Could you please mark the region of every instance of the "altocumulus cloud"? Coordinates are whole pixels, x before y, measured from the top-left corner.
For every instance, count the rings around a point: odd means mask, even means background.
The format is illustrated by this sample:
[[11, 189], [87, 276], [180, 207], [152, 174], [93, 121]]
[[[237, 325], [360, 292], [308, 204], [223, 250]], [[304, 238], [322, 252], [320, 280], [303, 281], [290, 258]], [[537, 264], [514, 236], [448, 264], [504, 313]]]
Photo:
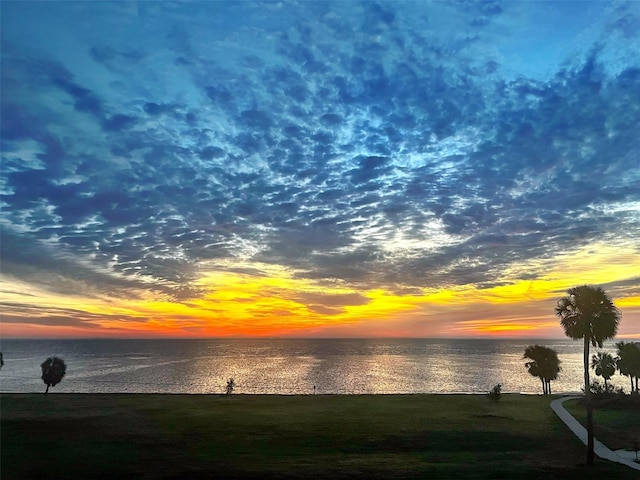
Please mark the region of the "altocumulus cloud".
[[[415, 292], [415, 288], [473, 284], [482, 287], [535, 278], [542, 267], [518, 268], [597, 241], [636, 245], [640, 234], [640, 15], [636, 2], [320, 2], [145, 2], [133, 3], [3, 2], [2, 7], [2, 273], [47, 289], [134, 297], [147, 292], [183, 301], [201, 294], [196, 284], [202, 264], [233, 271], [235, 260], [283, 266], [300, 278], [344, 282], [354, 288], [383, 288]], [[332, 314], [349, 305], [367, 303], [363, 295], [343, 297], [299, 297], [316, 311]], [[614, 286], [638, 289], [637, 281]]]

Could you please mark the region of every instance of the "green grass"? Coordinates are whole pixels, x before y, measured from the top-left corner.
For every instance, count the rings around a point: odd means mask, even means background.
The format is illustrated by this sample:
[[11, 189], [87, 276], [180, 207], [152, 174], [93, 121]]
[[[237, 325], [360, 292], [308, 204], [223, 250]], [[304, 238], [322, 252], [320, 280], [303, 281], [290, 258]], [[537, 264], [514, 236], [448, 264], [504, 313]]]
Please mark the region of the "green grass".
[[39, 395], [1, 394], [1, 471], [3, 479], [72, 478], [196, 478], [331, 478], [402, 479], [417, 478], [496, 479], [537, 478], [554, 479], [637, 478], [637, 471], [599, 459], [592, 470], [584, 466], [585, 449], [549, 408], [549, 397], [504, 395], [500, 403], [492, 403], [485, 396], [467, 395], [331, 396], [265, 396], [237, 395], [230, 398], [210, 395]]
[[[624, 449], [632, 450], [636, 441], [640, 446], [640, 398], [622, 397], [615, 395], [597, 402], [594, 411], [594, 436], [612, 450]], [[586, 425], [586, 411], [582, 399], [578, 399], [565, 402], [565, 407], [582, 425]]]

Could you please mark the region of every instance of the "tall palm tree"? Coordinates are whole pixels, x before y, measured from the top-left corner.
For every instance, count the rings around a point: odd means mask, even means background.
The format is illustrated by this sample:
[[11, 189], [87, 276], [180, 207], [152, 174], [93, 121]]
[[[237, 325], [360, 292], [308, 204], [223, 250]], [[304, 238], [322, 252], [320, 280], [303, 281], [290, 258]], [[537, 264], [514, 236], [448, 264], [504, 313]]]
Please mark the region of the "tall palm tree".
[[583, 285], [569, 289], [566, 296], [559, 300], [556, 309], [556, 313], [564, 330], [565, 335], [573, 339], [582, 339], [584, 343], [583, 365], [584, 363], [585, 398], [587, 410], [587, 430], [588, 434], [587, 465], [593, 465], [594, 459], [593, 420], [593, 408], [591, 396], [589, 376], [589, 345], [602, 347], [604, 341], [615, 337], [620, 319], [620, 313], [606, 293], [601, 287]]
[[[640, 377], [640, 344], [636, 343], [620, 341], [616, 343], [617, 350], [616, 365], [621, 374], [630, 378], [631, 388], [631, 393], [640, 393], [638, 386], [638, 380]], [[635, 380], [635, 390], [634, 387], [634, 378]]]
[[596, 375], [603, 377], [605, 384], [605, 391], [608, 392], [608, 381], [614, 374], [616, 370], [616, 362], [613, 356], [606, 352], [598, 352], [597, 355], [593, 355], [591, 363], [591, 368], [594, 369]]
[[550, 348], [538, 345], [527, 346], [524, 353], [523, 358], [531, 360], [525, 363], [529, 373], [533, 376], [540, 378], [544, 395], [551, 394], [551, 381], [556, 380], [561, 369], [560, 362], [556, 351]]
[[66, 372], [66, 366], [63, 359], [54, 356], [48, 358], [41, 364], [42, 374], [42, 379], [47, 386], [44, 394], [48, 393], [49, 388], [52, 387], [61, 382]]

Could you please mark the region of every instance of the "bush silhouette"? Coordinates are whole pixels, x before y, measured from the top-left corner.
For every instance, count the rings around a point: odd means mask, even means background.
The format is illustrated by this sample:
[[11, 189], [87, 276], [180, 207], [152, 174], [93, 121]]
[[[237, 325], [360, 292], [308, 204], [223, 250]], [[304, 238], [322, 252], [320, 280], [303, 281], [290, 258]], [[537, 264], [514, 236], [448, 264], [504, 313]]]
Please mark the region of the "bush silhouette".
[[501, 384], [496, 384], [492, 389], [487, 395], [490, 400], [496, 402], [500, 401], [501, 393]]

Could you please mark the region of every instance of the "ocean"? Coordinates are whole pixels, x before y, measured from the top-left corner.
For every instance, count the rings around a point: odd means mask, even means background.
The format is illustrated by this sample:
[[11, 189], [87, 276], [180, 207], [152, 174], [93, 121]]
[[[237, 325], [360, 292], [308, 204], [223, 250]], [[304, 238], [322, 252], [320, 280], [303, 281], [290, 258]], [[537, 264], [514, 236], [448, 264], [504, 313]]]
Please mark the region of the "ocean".
[[[485, 393], [500, 382], [503, 392], [541, 393], [541, 382], [527, 373], [522, 356], [526, 345], [540, 344], [553, 348], [558, 352], [562, 368], [559, 379], [551, 384], [554, 393], [579, 392], [583, 385], [582, 342], [569, 340], [501, 340], [385, 339], [210, 339], [116, 340], [112, 339], [56, 340], [4, 340], [0, 341], [5, 364], [0, 371], [0, 392], [44, 392], [45, 386], [41, 379], [40, 365], [48, 356], [57, 355], [65, 360], [67, 372], [62, 382], [51, 389], [49, 393], [136, 393], [201, 394], [224, 393], [227, 379], [233, 378], [236, 385], [234, 394], [314, 394], [333, 394]], [[614, 385], [629, 389], [628, 379], [617, 374], [611, 379]], [[602, 350], [615, 354], [615, 344], [609, 341]]]

